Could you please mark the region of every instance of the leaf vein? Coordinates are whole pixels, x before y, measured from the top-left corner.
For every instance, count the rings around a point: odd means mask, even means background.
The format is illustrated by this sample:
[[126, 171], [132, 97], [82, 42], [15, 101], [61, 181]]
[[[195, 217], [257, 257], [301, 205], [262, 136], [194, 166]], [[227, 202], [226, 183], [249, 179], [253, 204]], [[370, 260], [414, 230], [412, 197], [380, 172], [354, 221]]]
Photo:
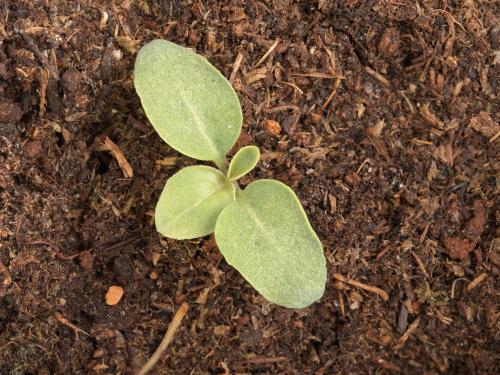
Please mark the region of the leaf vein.
[[210, 137], [207, 131], [203, 125], [204, 123], [195, 109], [190, 102], [186, 99], [182, 90], [178, 90], [181, 101], [184, 105], [189, 111], [192, 115], [195, 121], [194, 121], [203, 137], [207, 142], [209, 147], [214, 151], [216, 156], [219, 161], [222, 157], [213, 141]]

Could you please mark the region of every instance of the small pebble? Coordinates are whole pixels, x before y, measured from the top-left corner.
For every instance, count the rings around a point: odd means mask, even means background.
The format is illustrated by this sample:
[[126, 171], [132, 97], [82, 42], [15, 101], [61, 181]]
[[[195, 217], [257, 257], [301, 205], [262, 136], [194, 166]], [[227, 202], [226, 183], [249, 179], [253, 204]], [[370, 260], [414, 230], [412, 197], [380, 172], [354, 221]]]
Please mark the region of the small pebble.
[[115, 305], [119, 303], [124, 293], [124, 291], [122, 287], [116, 286], [110, 286], [105, 296], [106, 304], [111, 306]]

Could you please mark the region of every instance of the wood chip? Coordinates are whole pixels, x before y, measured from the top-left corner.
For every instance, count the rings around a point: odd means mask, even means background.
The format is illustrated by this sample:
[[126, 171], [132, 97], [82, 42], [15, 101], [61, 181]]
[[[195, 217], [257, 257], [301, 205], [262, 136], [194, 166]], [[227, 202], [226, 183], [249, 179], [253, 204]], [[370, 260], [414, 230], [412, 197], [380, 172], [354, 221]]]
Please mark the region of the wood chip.
[[385, 121], [383, 120], [379, 120], [375, 125], [368, 128], [367, 131], [371, 136], [378, 137], [382, 134], [382, 131], [385, 126]]
[[423, 120], [430, 125], [441, 129], [444, 128], [444, 122], [438, 119], [431, 111], [428, 104], [424, 104], [420, 109], [420, 114]]
[[500, 126], [492, 118], [489, 113], [483, 111], [478, 115], [472, 118], [469, 123], [470, 127], [475, 130], [481, 133], [484, 137], [492, 138], [496, 136], [500, 131]]
[[266, 77], [268, 73], [268, 68], [257, 68], [259, 69], [254, 69], [249, 72], [244, 76], [245, 80], [246, 85], [250, 85]]
[[122, 298], [124, 293], [124, 289], [122, 287], [118, 286], [110, 286], [105, 296], [106, 304], [112, 306], [118, 304]]
[[222, 325], [214, 327], [213, 331], [214, 335], [223, 337], [227, 335], [231, 329], [231, 327], [226, 325]]
[[126, 36], [117, 36], [116, 39], [117, 41], [120, 46], [131, 54], [135, 54], [137, 52], [139, 43], [138, 41], [133, 39], [129, 36], [125, 35]]
[[469, 252], [475, 248], [475, 244], [467, 239], [463, 239], [451, 237], [447, 237], [442, 241], [445, 247], [449, 256], [453, 258], [462, 260], [468, 256]]
[[180, 162], [183, 158], [184, 157], [180, 157], [174, 156], [172, 157], [167, 157], [163, 159], [159, 160], [156, 160], [155, 163], [156, 165], [165, 166], [174, 166]]
[[281, 127], [279, 123], [278, 122], [274, 120], [269, 119], [265, 121], [264, 126], [265, 130], [270, 134], [277, 136], [281, 133]]

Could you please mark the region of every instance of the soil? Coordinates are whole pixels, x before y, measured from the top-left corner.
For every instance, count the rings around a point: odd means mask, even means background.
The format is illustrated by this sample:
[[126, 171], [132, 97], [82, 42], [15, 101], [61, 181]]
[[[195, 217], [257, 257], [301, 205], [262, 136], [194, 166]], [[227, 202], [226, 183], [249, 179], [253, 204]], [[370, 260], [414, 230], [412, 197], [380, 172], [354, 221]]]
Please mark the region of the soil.
[[[134, 374], [155, 351], [178, 307], [186, 301], [189, 310], [154, 374], [500, 374], [500, 238], [499, 231], [500, 5], [497, 1], [231, 0], [94, 1], [90, 0], [3, 0], [0, 11], [0, 374]], [[227, 265], [211, 237], [190, 241], [173, 241], [156, 234], [152, 219], [155, 205], [166, 179], [182, 167], [196, 163], [163, 143], [148, 123], [133, 87], [133, 63], [139, 47], [156, 37], [170, 40], [202, 53], [233, 82], [244, 111], [244, 129], [238, 145], [256, 144], [264, 158], [244, 184], [255, 178], [274, 178], [289, 184], [298, 194], [323, 244], [330, 274], [324, 297], [306, 310], [288, 310], [268, 303], [233, 269]], [[116, 305], [107, 305], [105, 296], [111, 286], [123, 287], [124, 295]]]

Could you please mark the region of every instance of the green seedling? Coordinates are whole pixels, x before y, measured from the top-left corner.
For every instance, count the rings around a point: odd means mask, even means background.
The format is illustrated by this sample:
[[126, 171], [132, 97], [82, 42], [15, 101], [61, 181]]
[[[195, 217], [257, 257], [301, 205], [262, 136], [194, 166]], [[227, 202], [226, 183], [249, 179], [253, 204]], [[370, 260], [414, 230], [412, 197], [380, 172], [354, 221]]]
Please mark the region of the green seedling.
[[256, 146], [240, 148], [227, 167], [226, 156], [236, 142], [241, 130], [243, 120], [241, 108], [237, 95], [223, 75], [204, 58], [188, 49], [164, 40], [154, 40], [141, 49], [135, 62], [134, 83], [147, 117], [162, 139], [179, 152], [195, 159], [214, 162], [218, 169], [203, 165], [186, 167], [172, 176], [167, 182], [155, 210], [156, 229], [164, 236], [175, 239], [190, 239], [215, 233], [216, 242], [225, 259], [261, 294], [270, 302], [289, 308], [303, 308], [320, 299], [324, 292], [326, 277], [326, 264], [321, 243], [311, 226], [296, 194], [283, 183], [269, 179], [252, 182], [242, 191], [236, 181], [253, 170], [261, 156]]

